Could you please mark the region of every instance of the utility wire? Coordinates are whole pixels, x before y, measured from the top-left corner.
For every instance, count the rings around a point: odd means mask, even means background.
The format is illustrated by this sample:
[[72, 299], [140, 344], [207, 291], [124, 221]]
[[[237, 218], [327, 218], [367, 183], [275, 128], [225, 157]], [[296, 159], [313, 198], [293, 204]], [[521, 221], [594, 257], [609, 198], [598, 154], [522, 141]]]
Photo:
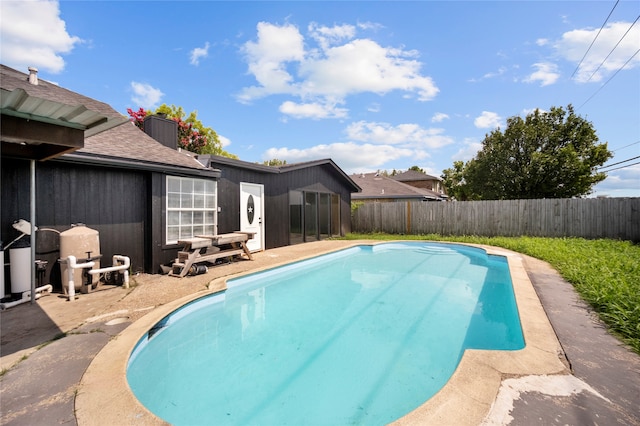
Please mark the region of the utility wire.
[[607, 17], [603, 23], [600, 29], [596, 35], [594, 39], [576, 68], [570, 78], [574, 78], [573, 77], [576, 73], [589, 52], [591, 48], [595, 42], [613, 12], [619, 2], [619, 0], [617, 0], [615, 4]]
[[640, 49], [638, 49], [612, 76], [595, 92], [584, 102], [575, 110], [579, 110], [581, 108], [595, 96], [603, 88], [624, 68], [625, 68], [628, 63], [640, 52]]
[[613, 152], [615, 152], [622, 149], [635, 145], [640, 143], [640, 140], [633, 143], [626, 145], [625, 146], [614, 149]]
[[636, 157], [614, 163], [600, 167], [599, 169], [608, 168], [612, 166], [620, 164], [634, 160], [640, 158], [640, 156], [636, 156]]
[[597, 72], [602, 66], [613, 52], [618, 46], [626, 36], [628, 33], [637, 22], [640, 18], [640, 14], [638, 16], [625, 33], [620, 39], [617, 43], [596, 69], [591, 75], [588, 79], [587, 82], [591, 80], [591, 79]]
[[640, 162], [636, 162], [628, 165], [623, 166], [613, 169], [604, 171], [604, 173], [609, 173], [609, 172], [617, 170], [622, 169], [636, 165], [640, 164]]

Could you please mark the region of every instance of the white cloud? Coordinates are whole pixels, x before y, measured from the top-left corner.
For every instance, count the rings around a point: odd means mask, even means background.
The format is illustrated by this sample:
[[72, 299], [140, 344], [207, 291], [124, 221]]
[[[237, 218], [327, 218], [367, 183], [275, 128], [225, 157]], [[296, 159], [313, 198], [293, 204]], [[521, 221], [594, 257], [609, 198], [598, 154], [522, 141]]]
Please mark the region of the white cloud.
[[452, 161], [463, 161], [465, 162], [474, 158], [477, 154], [482, 148], [482, 143], [474, 139], [469, 138], [464, 140], [461, 148], [451, 157]]
[[208, 51], [210, 46], [209, 42], [206, 42], [204, 47], [200, 48], [194, 48], [190, 53], [190, 63], [193, 65], [199, 65], [199, 62], [201, 58], [206, 58], [208, 55]]
[[433, 128], [427, 129], [423, 128], [417, 124], [408, 123], [395, 126], [385, 123], [359, 121], [350, 124], [345, 130], [349, 139], [362, 142], [366, 142], [390, 145], [399, 145], [403, 147], [425, 149], [425, 148], [436, 149], [453, 143], [453, 139], [443, 134], [443, 129]]
[[540, 84], [542, 87], [553, 84], [557, 81], [560, 76], [557, 65], [552, 63], [544, 62], [546, 63], [536, 63], [531, 66], [537, 70], [524, 79], [525, 82], [530, 83], [540, 82]]
[[447, 114], [439, 112], [435, 113], [431, 119], [431, 122], [438, 123], [436, 122], [441, 122], [445, 120], [450, 118], [448, 114]]
[[548, 44], [549, 42], [549, 40], [545, 38], [538, 38], [535, 43], [539, 46], [544, 46]]
[[640, 165], [634, 165], [620, 169], [607, 173], [607, 178], [594, 187], [594, 195], [598, 196], [623, 197], [640, 197]]
[[133, 92], [131, 99], [136, 105], [148, 109], [156, 108], [164, 95], [164, 93], [148, 84], [132, 81], [130, 85]]
[[357, 39], [345, 44], [327, 49], [322, 57], [316, 58], [310, 58], [300, 64], [300, 76], [304, 79], [301, 86], [305, 95], [318, 96], [330, 96], [343, 97], [358, 93], [369, 92], [376, 93], [381, 95], [394, 90], [404, 91], [406, 95], [415, 94], [420, 101], [426, 101], [434, 98], [439, 90], [430, 78], [419, 74], [421, 64], [413, 58], [416, 52], [383, 47], [371, 40], [365, 39]]
[[[577, 82], [600, 82], [604, 77], [620, 69], [637, 51], [640, 38], [640, 25], [635, 25], [630, 29], [632, 22], [612, 22], [603, 27], [596, 40], [596, 35], [601, 28], [578, 29], [564, 33], [561, 39], [555, 42], [554, 47], [559, 55], [577, 66], [580, 62], [584, 58], [575, 76]], [[625, 69], [635, 68], [640, 65], [640, 56], [636, 56]], [[629, 29], [628, 35], [622, 38]], [[586, 57], [583, 55], [590, 49]], [[619, 41], [619, 45], [613, 50]], [[592, 42], [593, 46], [589, 49]], [[606, 61], [602, 63], [606, 57]]]
[[[342, 104], [348, 96], [367, 92], [381, 95], [393, 91], [401, 91], [422, 101], [432, 100], [440, 92], [430, 77], [422, 75], [420, 71], [422, 65], [417, 59], [418, 51], [384, 47], [369, 39], [356, 39], [356, 27], [351, 25], [321, 26], [315, 23], [309, 24], [309, 38], [305, 40], [298, 28], [290, 24], [280, 26], [261, 21], [257, 27], [257, 40], [247, 42], [243, 47], [249, 73], [255, 77], [258, 85], [243, 88], [237, 99], [246, 103], [262, 97], [276, 94], [293, 96], [303, 101], [299, 105], [321, 105]], [[341, 115], [322, 115], [327, 111], [320, 109], [317, 118], [333, 118]], [[294, 107], [293, 112], [299, 111]]]
[[243, 48], [249, 67], [249, 73], [255, 77], [259, 85], [243, 89], [238, 98], [242, 102], [249, 102], [257, 98], [274, 94], [294, 93], [298, 90], [292, 85], [293, 77], [287, 70], [286, 65], [290, 62], [300, 62], [304, 60], [304, 41], [296, 26], [290, 25], [278, 26], [263, 22], [257, 24], [258, 38], [256, 42], [250, 41], [245, 44]]
[[263, 160], [275, 158], [285, 160], [289, 163], [301, 162], [326, 158], [331, 158], [344, 170], [349, 173], [379, 168], [388, 163], [397, 160], [414, 161], [429, 159], [431, 152], [446, 145], [453, 143], [453, 139], [443, 134], [443, 130], [434, 128], [425, 129], [416, 124], [402, 124], [395, 126], [385, 123], [380, 123], [360, 121], [352, 123], [344, 130], [350, 141], [342, 143], [323, 144], [303, 149], [298, 149], [285, 147], [268, 149], [262, 156]]
[[367, 111], [375, 113], [377, 113], [381, 111], [381, 105], [378, 103], [373, 103], [367, 107]]
[[385, 27], [382, 24], [370, 22], [368, 21], [366, 22], [359, 22], [357, 23], [357, 27], [362, 30], [371, 30], [376, 31], [381, 29]]
[[231, 145], [231, 140], [226, 137], [222, 136], [223, 135], [218, 134], [218, 139], [220, 142], [222, 147], [224, 148], [230, 145]]
[[474, 121], [474, 125], [478, 128], [495, 128], [500, 126], [502, 118], [495, 112], [483, 111], [481, 115], [477, 117]]
[[472, 78], [467, 81], [474, 83], [482, 81], [488, 79], [499, 77], [505, 74], [508, 70], [506, 67], [500, 67], [497, 71], [489, 72], [484, 74], [482, 77], [478, 78]]
[[0, 13], [2, 17], [2, 25], [0, 25], [0, 50], [2, 54], [2, 63], [24, 72], [31, 66], [53, 73], [59, 73], [64, 69], [65, 63], [62, 55], [70, 53], [76, 45], [82, 42], [81, 38], [68, 34], [65, 22], [61, 19], [58, 1], [0, 1]]
[[334, 118], [343, 118], [347, 116], [347, 109], [337, 107], [335, 104], [307, 103], [297, 103], [290, 101], [286, 101], [280, 106], [279, 111], [284, 114], [298, 119], [307, 118], [315, 119]]
[[313, 22], [308, 26], [308, 30], [312, 38], [317, 41], [320, 46], [323, 50], [344, 40], [351, 40], [355, 35], [356, 30], [354, 26], [346, 24], [344, 25], [330, 27], [320, 26], [317, 23]]
[[410, 159], [415, 157], [415, 151], [410, 149], [401, 148], [388, 145], [359, 144], [351, 142], [345, 143], [336, 143], [319, 145], [304, 149], [276, 148], [270, 148], [262, 155], [262, 159], [265, 160], [276, 158], [292, 163], [316, 160], [326, 158], [330, 158], [342, 169], [349, 174], [365, 169], [369, 169], [379, 167], [388, 162], [404, 158]]

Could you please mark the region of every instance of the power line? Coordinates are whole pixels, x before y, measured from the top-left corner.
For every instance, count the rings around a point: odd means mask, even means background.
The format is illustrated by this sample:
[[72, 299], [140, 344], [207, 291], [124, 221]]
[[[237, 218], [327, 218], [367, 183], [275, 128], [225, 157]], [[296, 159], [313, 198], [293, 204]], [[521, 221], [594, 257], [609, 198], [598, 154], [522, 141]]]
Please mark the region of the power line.
[[579, 110], [581, 108], [595, 96], [601, 90], [633, 59], [640, 51], [640, 49], [638, 49], [617, 71], [592, 95], [575, 110]]
[[637, 22], [640, 18], [640, 14], [638, 16], [625, 33], [616, 44], [609, 53], [600, 64], [587, 80], [587, 82], [591, 80], [591, 79], [597, 72], [602, 66], [613, 52], [618, 46], [626, 36], [628, 33]]
[[619, 0], [617, 0], [609, 14], [603, 23], [600, 29], [596, 35], [594, 39], [576, 68], [570, 78], [574, 78], [573, 77], [576, 73], [589, 52], [591, 48], [595, 42], [613, 12], [619, 2]]
[[614, 163], [600, 167], [599, 169], [608, 168], [612, 166], [620, 164], [634, 160], [640, 158], [640, 156], [636, 156], [636, 157]]
[[614, 150], [612, 151], [614, 152], [640, 143], [640, 139], [639, 141], [634, 142], [630, 144], [617, 148]]
[[604, 173], [609, 173], [609, 172], [617, 170], [622, 169], [636, 165], [640, 164], [640, 162], [636, 162], [628, 165], [623, 166], [613, 169], [604, 171]]

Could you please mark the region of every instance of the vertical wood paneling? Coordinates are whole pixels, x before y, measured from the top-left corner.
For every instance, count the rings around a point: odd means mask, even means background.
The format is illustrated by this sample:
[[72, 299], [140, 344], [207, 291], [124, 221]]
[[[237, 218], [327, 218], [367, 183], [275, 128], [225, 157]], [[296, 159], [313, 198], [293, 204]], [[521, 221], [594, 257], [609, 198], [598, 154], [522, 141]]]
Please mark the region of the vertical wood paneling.
[[343, 179], [337, 176], [334, 169], [328, 166], [321, 165], [279, 173], [251, 169], [220, 163], [212, 162], [212, 167], [220, 169], [222, 174], [218, 187], [218, 200], [221, 211], [218, 218], [220, 233], [231, 232], [239, 230], [240, 223], [239, 200], [239, 182], [263, 184], [265, 192], [264, 197], [265, 249], [289, 245], [289, 190], [298, 190], [340, 194], [341, 204], [341, 230], [344, 235], [351, 231], [351, 218], [350, 205], [351, 195]]
[[[83, 166], [65, 166], [63, 170], [53, 163], [39, 163], [36, 170], [37, 210], [36, 214], [38, 227], [51, 228], [63, 231], [75, 223], [83, 223], [99, 232], [101, 261], [103, 265], [109, 265], [114, 254], [130, 256], [134, 272], [144, 270], [145, 239], [144, 224], [146, 205], [146, 179], [144, 174], [119, 170], [115, 171], [102, 168], [94, 168]], [[50, 253], [50, 246], [46, 253], [38, 254], [38, 259], [48, 260], [48, 281], [55, 283], [59, 282], [59, 269], [56, 265], [59, 252]]]
[[606, 198], [602, 199], [559, 199], [451, 202], [421, 202], [411, 203], [410, 213], [407, 212], [407, 203], [367, 203], [359, 207], [353, 214], [353, 232], [373, 232], [406, 233], [408, 228], [412, 234], [469, 235], [492, 236], [518, 236], [523, 235], [547, 237], [562, 237], [609, 238], [640, 241], [640, 198]]

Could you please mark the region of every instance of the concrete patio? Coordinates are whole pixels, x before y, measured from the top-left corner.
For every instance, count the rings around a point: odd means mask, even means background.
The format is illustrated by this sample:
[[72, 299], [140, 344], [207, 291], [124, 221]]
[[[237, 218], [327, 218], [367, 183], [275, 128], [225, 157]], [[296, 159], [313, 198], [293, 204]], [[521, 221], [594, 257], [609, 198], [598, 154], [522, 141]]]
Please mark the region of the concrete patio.
[[[208, 293], [215, 287], [224, 288], [224, 278], [313, 256], [353, 245], [354, 241], [320, 241], [254, 253], [254, 261], [242, 260], [210, 268], [207, 274], [179, 279], [161, 275], [137, 275], [131, 289], [105, 286], [90, 294], [80, 294], [77, 301], [69, 302], [61, 293], [41, 297], [35, 304], [23, 304], [0, 313], [1, 341], [2, 392], [0, 397], [1, 425], [43, 425], [60, 424], [101, 425], [124, 424], [164, 424], [138, 404], [133, 395], [121, 396], [119, 388], [125, 380], [122, 368], [131, 345], [148, 326], [184, 301]], [[479, 351], [470, 351], [449, 384], [422, 409], [398, 421], [402, 424], [496, 424], [640, 425], [640, 358], [611, 336], [575, 293], [572, 287], [544, 262], [501, 249], [492, 249], [509, 257], [509, 261], [521, 269], [526, 307], [518, 301], [523, 323], [535, 319], [531, 327], [538, 337], [525, 329], [527, 344], [538, 338], [552, 350], [519, 354], [516, 363], [543, 364], [535, 367], [535, 371], [549, 371], [544, 374], [510, 374], [511, 366], [501, 355], [484, 362]], [[485, 371], [494, 380], [478, 380]], [[454, 398], [466, 399], [461, 406]]]

